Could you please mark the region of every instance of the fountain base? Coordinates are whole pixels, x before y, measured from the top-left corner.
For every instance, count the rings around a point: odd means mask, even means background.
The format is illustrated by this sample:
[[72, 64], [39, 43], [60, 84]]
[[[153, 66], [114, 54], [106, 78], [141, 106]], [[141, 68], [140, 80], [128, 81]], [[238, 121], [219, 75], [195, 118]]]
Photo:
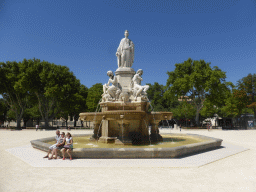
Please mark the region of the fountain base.
[[[132, 158], [130, 159], [137, 158], [175, 158], [185, 156], [202, 152], [218, 148], [221, 146], [222, 140], [210, 137], [192, 134], [168, 134], [172, 137], [179, 137], [184, 139], [188, 138], [192, 138], [201, 140], [201, 142], [193, 143], [175, 147], [163, 147], [160, 145], [159, 147], [153, 148], [152, 145], [142, 148], [139, 146], [134, 146], [128, 145], [128, 148], [124, 146], [122, 147], [118, 147], [112, 148], [119, 145], [108, 144], [108, 148], [97, 148], [93, 145], [89, 148], [74, 148], [72, 152], [72, 157], [75, 158], [103, 159], [109, 159], [114, 158], [119, 159]], [[51, 141], [55, 141], [55, 137], [51, 137], [49, 138], [45, 138], [31, 141], [31, 145], [35, 148], [42, 150], [47, 152], [52, 144], [46, 143]], [[79, 137], [90, 136], [87, 134], [82, 134], [78, 135], [74, 134], [72, 136], [74, 140]], [[114, 147], [109, 147], [112, 145]]]
[[[125, 103], [116, 101], [114, 102], [101, 102], [100, 105], [103, 112], [93, 113], [80, 113], [80, 119], [84, 121], [93, 121], [94, 125], [94, 133], [91, 140], [95, 139], [102, 143], [115, 143], [120, 145], [141, 144], [147, 144], [153, 142], [162, 141], [162, 137], [159, 133], [158, 127], [158, 123], [162, 120], [169, 120], [173, 117], [171, 112], [148, 112], [149, 102], [142, 101], [139, 98], [138, 101], [129, 102]], [[151, 125], [151, 135], [149, 135], [149, 125]]]
[[103, 136], [99, 138], [98, 142], [103, 143], [115, 143], [115, 142], [117, 138], [118, 137], [105, 137]]

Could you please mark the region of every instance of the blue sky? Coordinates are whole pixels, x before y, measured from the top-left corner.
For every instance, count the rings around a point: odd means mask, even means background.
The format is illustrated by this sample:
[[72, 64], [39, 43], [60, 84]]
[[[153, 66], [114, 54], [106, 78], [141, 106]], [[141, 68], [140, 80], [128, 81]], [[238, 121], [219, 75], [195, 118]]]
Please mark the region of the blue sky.
[[211, 62], [211, 66], [217, 66], [227, 74], [227, 80], [235, 83], [241, 78], [256, 71], [256, 0], [135, 0], [122, 1], [118, 0], [104, 1], [90, 0], [0, 0], [0, 61], [2, 62], [35, 58], [51, 62], [56, 64], [69, 66], [81, 83], [89, 87], [97, 83], [105, 83], [109, 80], [106, 74], [108, 70], [116, 71], [117, 67], [116, 50], [124, 34], [125, 29], [129, 31], [129, 38], [135, 43], [135, 57], [133, 66], [135, 70], [140, 69], [144, 71], [142, 84], [156, 82], [165, 85], [168, 77], [166, 71], [174, 71], [175, 63], [180, 63], [190, 58], [194, 60], [202, 59], [207, 62]]

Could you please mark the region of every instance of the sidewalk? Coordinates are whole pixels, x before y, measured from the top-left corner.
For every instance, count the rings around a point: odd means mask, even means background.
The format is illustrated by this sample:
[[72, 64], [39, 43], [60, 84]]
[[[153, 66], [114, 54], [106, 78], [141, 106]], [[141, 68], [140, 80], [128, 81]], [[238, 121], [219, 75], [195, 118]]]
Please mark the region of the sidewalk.
[[[59, 190], [64, 191], [208, 191], [255, 191], [256, 187], [256, 141], [256, 130], [231, 131], [213, 130], [209, 131], [205, 130], [183, 130], [181, 131], [162, 129], [160, 133], [168, 133], [172, 132], [198, 134], [223, 139], [223, 144], [232, 150], [232, 146], [241, 150], [248, 149], [249, 150], [229, 156], [227, 150], [222, 155], [228, 156], [220, 160], [216, 161], [200, 166], [200, 162], [204, 162], [208, 159], [218, 158], [215, 150], [208, 153], [192, 156], [191, 161], [186, 162], [192, 166], [172, 166], [174, 161], [167, 159], [148, 159], [138, 160], [134, 159], [130, 160], [110, 159], [106, 160], [94, 159], [82, 160], [78, 159], [73, 161], [53, 160], [49, 161], [41, 157], [46, 153], [30, 148], [30, 140], [46, 137], [50, 137], [54, 135], [56, 131], [37, 131], [33, 130], [25, 131], [1, 131], [0, 142], [0, 191], [55, 191]], [[88, 133], [92, 133], [92, 130], [71, 130], [71, 134]], [[176, 159], [176, 164], [184, 163], [185, 159]], [[28, 154], [32, 156], [26, 155], [29, 150], [35, 151]]]

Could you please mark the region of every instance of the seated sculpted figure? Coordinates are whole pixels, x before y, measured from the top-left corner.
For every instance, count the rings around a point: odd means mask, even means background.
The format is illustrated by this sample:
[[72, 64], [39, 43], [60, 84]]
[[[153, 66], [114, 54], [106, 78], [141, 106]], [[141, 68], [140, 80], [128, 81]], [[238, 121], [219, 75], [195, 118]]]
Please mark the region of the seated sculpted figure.
[[149, 89], [149, 85], [145, 85], [143, 86], [141, 85], [141, 81], [143, 80], [141, 76], [142, 76], [143, 72], [142, 68], [141, 70], [140, 68], [134, 76], [132, 80], [133, 88], [133, 93], [135, 97], [135, 101], [136, 100], [138, 96], [145, 95], [143, 96], [147, 95], [146, 91]]
[[[120, 88], [119, 90], [117, 79], [116, 76], [114, 76], [112, 71], [108, 71], [107, 74], [109, 77], [109, 79], [108, 83], [103, 85], [103, 98], [106, 97], [105, 100], [106, 98], [111, 99], [109, 98], [116, 100], [118, 99], [121, 92]], [[112, 84], [110, 87], [111, 82]]]

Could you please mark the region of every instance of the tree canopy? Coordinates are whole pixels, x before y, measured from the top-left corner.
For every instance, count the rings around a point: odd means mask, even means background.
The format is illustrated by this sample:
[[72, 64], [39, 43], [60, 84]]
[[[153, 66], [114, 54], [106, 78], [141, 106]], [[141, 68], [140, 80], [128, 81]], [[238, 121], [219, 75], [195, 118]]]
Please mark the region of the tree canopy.
[[[61, 110], [70, 113], [79, 113], [78, 111], [86, 110], [86, 101], [83, 97], [87, 95], [87, 88], [81, 85], [80, 82], [69, 69], [68, 67], [59, 65], [45, 61], [41, 61], [38, 59], [33, 59], [27, 60], [25, 59], [21, 62], [8, 62], [0, 64], [0, 74], [5, 75], [1, 77], [0, 92], [11, 108], [15, 111], [17, 118], [17, 123], [28, 106], [28, 102], [32, 97], [36, 96], [38, 105], [32, 104], [30, 111], [36, 111], [33, 106], [37, 106], [42, 118], [45, 122], [45, 127], [49, 127], [49, 121], [55, 117]], [[26, 111], [26, 115], [29, 115], [29, 111]]]
[[96, 83], [98, 84], [94, 84], [91, 88], [88, 89], [88, 95], [86, 100], [87, 108], [89, 112], [95, 112], [96, 108], [97, 108], [98, 104], [102, 97], [101, 95], [103, 94], [103, 87], [101, 83]]
[[8, 107], [5, 102], [3, 98], [0, 98], [0, 124], [4, 122], [6, 120], [7, 110], [8, 112]]
[[[97, 109], [99, 110], [98, 104], [102, 97], [103, 92], [101, 83], [97, 83], [90, 88], [80, 84], [80, 82], [70, 70], [68, 67], [35, 59], [24, 59], [22, 62], [10, 61], [0, 63], [0, 94], [4, 97], [0, 101], [0, 120], [13, 119], [17, 119], [17, 127], [20, 127], [21, 118], [25, 121], [31, 118], [42, 118], [45, 122], [45, 127], [49, 126], [49, 121], [56, 117], [61, 117], [67, 121], [68, 116], [74, 117], [77, 121], [81, 112], [93, 112]], [[256, 74], [250, 74], [239, 80], [236, 87], [230, 82], [225, 82], [226, 74], [222, 70], [217, 67], [211, 67], [210, 64], [202, 60], [193, 60], [189, 58], [186, 62], [175, 64], [175, 71], [167, 71], [168, 77], [166, 87], [158, 83], [150, 84], [147, 94], [152, 106], [151, 110], [158, 111], [173, 111], [174, 117], [190, 119], [195, 117], [196, 123], [199, 124], [199, 113], [203, 118], [211, 117], [216, 113], [224, 117], [236, 117], [240, 115], [245, 111], [253, 111], [256, 119], [256, 103], [254, 99], [256, 82]]]
[[149, 100], [152, 106], [154, 111], [168, 111], [169, 106], [167, 105], [169, 104], [167, 100], [163, 97], [165, 90], [164, 86], [159, 84], [156, 81], [153, 85], [151, 84], [146, 84], [149, 85], [149, 90], [148, 88], [147, 95]]
[[254, 96], [255, 96], [256, 80], [256, 74], [248, 74], [247, 76], [242, 78], [243, 79], [238, 80], [237, 84], [237, 88], [239, 91], [244, 93], [247, 97], [246, 102], [248, 107], [252, 109], [254, 114], [254, 118], [256, 119], [256, 104]]
[[12, 115], [13, 114], [15, 115], [17, 122], [17, 127], [20, 128], [20, 125], [23, 114], [25, 109], [26, 109], [29, 99], [30, 93], [26, 91], [28, 90], [22, 88], [19, 82], [24, 72], [24, 68], [22, 63], [12, 62], [7, 61], [9, 62], [3, 63], [2, 61], [0, 64], [0, 72], [1, 76], [0, 83], [0, 93], [3, 97], [8, 106], [9, 110], [13, 111]]
[[232, 86], [232, 83], [225, 81], [226, 76], [225, 72], [221, 71], [217, 66], [211, 68], [210, 63], [207, 63], [203, 60], [193, 60], [189, 58], [188, 60], [181, 63], [175, 64], [175, 70], [167, 73], [169, 77], [166, 85], [167, 89], [165, 93], [165, 97], [169, 99], [178, 98], [182, 96], [187, 96], [187, 98], [191, 99], [192, 103], [196, 109], [196, 123], [199, 124], [199, 114], [204, 105], [205, 100], [208, 99], [212, 102], [218, 104], [220, 103], [221, 99], [225, 98], [225, 93], [229, 91], [229, 86]]

